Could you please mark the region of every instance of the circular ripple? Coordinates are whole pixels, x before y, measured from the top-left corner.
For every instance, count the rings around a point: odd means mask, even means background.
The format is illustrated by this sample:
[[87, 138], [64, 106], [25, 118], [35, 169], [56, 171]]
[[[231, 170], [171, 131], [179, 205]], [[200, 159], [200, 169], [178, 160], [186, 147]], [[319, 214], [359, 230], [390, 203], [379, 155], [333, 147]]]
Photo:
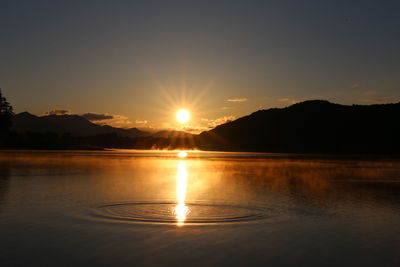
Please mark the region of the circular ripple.
[[185, 219], [178, 220], [179, 215], [176, 214], [177, 207], [177, 203], [171, 202], [130, 202], [128, 203], [114, 203], [101, 205], [96, 207], [91, 211], [91, 215], [101, 218], [116, 221], [123, 221], [143, 223], [185, 224], [210, 224], [246, 222], [274, 217], [274, 213], [272, 209], [271, 210], [262, 208], [242, 206], [227, 204], [190, 203], [185, 203]]

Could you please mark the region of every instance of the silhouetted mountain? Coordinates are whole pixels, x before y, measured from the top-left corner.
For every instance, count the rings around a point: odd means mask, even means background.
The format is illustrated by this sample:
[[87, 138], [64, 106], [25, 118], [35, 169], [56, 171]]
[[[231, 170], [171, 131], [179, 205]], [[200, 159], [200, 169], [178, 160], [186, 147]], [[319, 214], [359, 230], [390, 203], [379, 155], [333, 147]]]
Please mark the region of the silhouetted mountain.
[[137, 137], [150, 135], [147, 133], [134, 128], [128, 129], [117, 128], [106, 125], [103, 126], [95, 124], [83, 117], [78, 115], [53, 115], [38, 117], [27, 112], [23, 112], [12, 117], [13, 126], [10, 130], [21, 133], [27, 132], [38, 133], [45, 133], [49, 132], [60, 133], [68, 133], [76, 137], [100, 135], [115, 133], [124, 137]]
[[2, 147], [9, 148], [56, 149], [107, 148], [172, 149], [191, 149], [241, 151], [299, 153], [363, 153], [400, 154], [400, 103], [394, 104], [370, 105], [354, 105], [350, 106], [335, 104], [320, 100], [313, 100], [300, 103], [284, 108], [277, 108], [257, 111], [252, 114], [224, 124], [206, 132], [196, 135], [178, 131], [161, 131], [151, 134], [139, 130], [135, 128], [125, 129], [97, 125], [78, 115], [54, 115], [38, 117], [25, 112], [14, 116], [13, 121], [14, 125], [12, 129], [15, 132]]
[[27, 112], [23, 112], [18, 114], [17, 114], [12, 117], [12, 125], [11, 130], [17, 132], [23, 133], [24, 132], [35, 132], [39, 133], [50, 132], [61, 133], [65, 131], [63, 128], [53, 123], [46, 120], [42, 117], [35, 116]]
[[123, 137], [138, 137], [149, 136], [150, 134], [150, 133], [140, 130], [136, 128], [127, 128], [129, 129], [113, 127], [108, 125], [103, 125], [102, 128], [108, 133], [115, 133]]
[[354, 105], [350, 106], [335, 104], [320, 100], [312, 100], [292, 105], [286, 108], [262, 110], [219, 126], [209, 131], [201, 133], [196, 142], [199, 147], [203, 149], [233, 150], [240, 151], [285, 152], [341, 153], [400, 153], [400, 103], [394, 104], [370, 105]]
[[183, 131], [167, 130], [163, 130], [152, 134], [153, 137], [171, 138], [190, 138], [194, 136], [194, 135]]

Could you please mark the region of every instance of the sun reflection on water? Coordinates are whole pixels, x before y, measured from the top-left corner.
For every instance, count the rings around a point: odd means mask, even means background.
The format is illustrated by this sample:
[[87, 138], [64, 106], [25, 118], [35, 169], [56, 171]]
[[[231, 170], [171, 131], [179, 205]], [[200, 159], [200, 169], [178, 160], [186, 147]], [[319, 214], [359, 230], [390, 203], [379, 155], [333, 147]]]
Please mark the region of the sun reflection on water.
[[183, 151], [181, 151], [176, 155], [180, 158], [184, 158], [187, 157], [187, 152]]
[[178, 227], [179, 226], [183, 226], [187, 216], [190, 211], [188, 207], [187, 207], [185, 203], [186, 197], [187, 183], [187, 179], [188, 175], [185, 162], [182, 160], [178, 163], [177, 184], [177, 204], [174, 209], [175, 218], [176, 218]]

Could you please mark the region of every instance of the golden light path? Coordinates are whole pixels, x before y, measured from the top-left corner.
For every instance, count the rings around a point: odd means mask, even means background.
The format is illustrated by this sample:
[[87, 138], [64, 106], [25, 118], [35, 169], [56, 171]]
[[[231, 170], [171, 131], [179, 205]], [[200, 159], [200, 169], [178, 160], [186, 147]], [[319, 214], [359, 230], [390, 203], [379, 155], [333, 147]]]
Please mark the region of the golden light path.
[[[185, 205], [186, 195], [188, 175], [186, 167], [186, 164], [184, 160], [180, 160], [178, 164], [177, 181], [177, 204], [174, 209], [175, 219], [176, 217], [177, 222], [177, 226], [183, 226], [186, 219], [187, 215], [189, 212], [189, 208]], [[187, 156], [187, 152], [182, 151], [178, 153], [178, 157], [183, 158]], [[183, 153], [185, 154], [180, 154]]]
[[190, 117], [190, 113], [189, 111], [185, 109], [183, 109], [179, 110], [176, 114], [176, 118], [178, 122], [183, 123], [187, 123], [189, 121]]
[[177, 156], [180, 158], [184, 158], [187, 157], [187, 152], [183, 151], [180, 151]]

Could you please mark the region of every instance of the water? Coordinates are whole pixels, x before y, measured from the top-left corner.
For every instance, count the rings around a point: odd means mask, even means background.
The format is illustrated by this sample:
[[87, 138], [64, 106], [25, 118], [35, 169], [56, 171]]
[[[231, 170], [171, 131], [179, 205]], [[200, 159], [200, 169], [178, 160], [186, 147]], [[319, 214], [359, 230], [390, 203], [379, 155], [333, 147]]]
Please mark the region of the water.
[[162, 266], [167, 265], [216, 266], [400, 266], [400, 160], [342, 158], [294, 155], [194, 152], [181, 153], [175, 152], [115, 151], [94, 152], [0, 152], [0, 266], [38, 265], [53, 266], [91, 265], [104, 266]]

